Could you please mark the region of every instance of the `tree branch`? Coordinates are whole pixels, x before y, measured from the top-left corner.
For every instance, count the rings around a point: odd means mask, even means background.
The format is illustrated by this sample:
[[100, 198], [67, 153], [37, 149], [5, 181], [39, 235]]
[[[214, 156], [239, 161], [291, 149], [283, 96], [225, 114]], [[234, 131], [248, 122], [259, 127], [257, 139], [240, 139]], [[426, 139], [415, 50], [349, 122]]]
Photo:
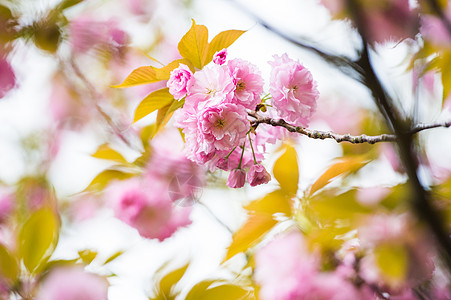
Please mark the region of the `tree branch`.
[[413, 211], [419, 219], [427, 225], [434, 236], [438, 244], [441, 256], [448, 268], [448, 272], [451, 272], [451, 240], [446, 228], [443, 215], [431, 204], [430, 195], [423, 187], [417, 175], [417, 168], [418, 168], [415, 150], [413, 144], [412, 135], [408, 133], [409, 124], [401, 116], [392, 104], [392, 100], [386, 92], [371, 63], [366, 35], [366, 28], [362, 19], [359, 3], [355, 0], [348, 0], [348, 4], [352, 15], [362, 40], [363, 46], [361, 56], [358, 62], [363, 72], [364, 83], [371, 92], [375, 102], [381, 112], [384, 116], [387, 124], [391, 126], [396, 136], [396, 140], [400, 155], [401, 160], [407, 173], [412, 191], [412, 198], [410, 203]]
[[[285, 128], [287, 131], [301, 134], [313, 139], [334, 139], [337, 143], [346, 142], [353, 144], [367, 143], [372, 144], [382, 142], [396, 142], [396, 135], [392, 134], [383, 134], [375, 136], [369, 136], [364, 134], [356, 136], [348, 134], [344, 134], [344, 135], [328, 131], [313, 130], [293, 125], [288, 123], [282, 119], [274, 119], [267, 117], [263, 117], [254, 112], [248, 112], [248, 115], [256, 119], [250, 122], [255, 129], [260, 124], [266, 124], [277, 127], [277, 126]], [[418, 124], [405, 134], [412, 135], [424, 130], [441, 127], [445, 127], [446, 128], [451, 127], [451, 121], [446, 122], [427, 124]]]

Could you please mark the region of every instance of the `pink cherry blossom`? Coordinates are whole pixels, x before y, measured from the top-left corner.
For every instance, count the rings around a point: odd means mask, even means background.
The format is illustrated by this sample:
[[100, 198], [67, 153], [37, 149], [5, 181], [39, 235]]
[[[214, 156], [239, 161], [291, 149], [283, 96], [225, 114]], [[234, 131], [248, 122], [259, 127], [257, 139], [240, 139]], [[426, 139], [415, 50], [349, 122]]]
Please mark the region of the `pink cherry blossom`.
[[231, 188], [240, 188], [244, 186], [245, 182], [246, 174], [244, 170], [240, 169], [235, 169], [230, 172], [227, 182], [227, 186], [228, 186]]
[[290, 123], [306, 127], [308, 124], [312, 115], [316, 109], [316, 102], [319, 96], [317, 88], [317, 83], [313, 79], [310, 71], [298, 62], [291, 59], [285, 54], [281, 56], [274, 55], [274, 61], [270, 63], [272, 67], [270, 83], [270, 92], [272, 96], [272, 104], [281, 118]]
[[140, 235], [146, 238], [156, 238], [162, 241], [169, 237], [176, 231], [179, 226], [184, 226], [190, 224], [189, 215], [190, 208], [185, 208], [187, 212], [177, 213], [173, 208], [172, 203], [167, 190], [163, 184], [156, 182], [144, 182], [138, 179], [131, 179], [114, 183], [109, 189], [106, 194], [107, 200], [111, 201], [117, 217], [129, 225], [137, 229]]
[[263, 90], [263, 86], [264, 82], [256, 66], [246, 61], [239, 59], [236, 59], [229, 61], [227, 65], [234, 79], [236, 85], [233, 102], [237, 104], [241, 105], [249, 109], [254, 110], [255, 108], [261, 101], [260, 95], [262, 94]]
[[226, 61], [227, 53], [227, 49], [225, 48], [221, 50], [216, 52], [213, 57], [213, 62], [218, 65], [223, 65]]
[[52, 271], [41, 285], [36, 298], [38, 300], [75, 300], [79, 299], [90, 300], [100, 300], [108, 298], [107, 291], [108, 293], [108, 282], [103, 278], [95, 274], [84, 272], [81, 267], [66, 267], [62, 268], [59, 268]]
[[221, 66], [215, 64], [204, 68], [193, 75], [192, 84], [188, 86], [188, 94], [185, 101], [185, 106], [191, 106], [197, 111], [204, 109], [207, 106], [214, 106], [223, 103], [230, 103], [232, 99], [235, 88], [234, 80], [227, 67], [223, 65]]
[[271, 176], [261, 164], [255, 164], [250, 167], [250, 168], [247, 175], [247, 179], [249, 183], [251, 186], [255, 186], [268, 183], [271, 179]]
[[196, 162], [202, 164], [213, 158], [217, 151], [230, 151], [235, 147], [240, 145], [244, 142], [246, 134], [250, 127], [249, 121], [247, 119], [247, 114], [244, 108], [230, 103], [226, 103], [214, 106], [208, 106], [197, 113], [191, 106], [184, 106], [180, 113], [176, 117], [176, 126], [182, 128], [185, 135], [187, 157]]
[[16, 77], [14, 72], [10, 64], [6, 59], [1, 56], [1, 51], [0, 54], [0, 98], [2, 98], [11, 90], [16, 86]]
[[189, 68], [189, 67], [184, 64], [180, 64], [178, 68], [174, 69], [170, 74], [170, 77], [167, 83], [167, 87], [169, 88], [169, 92], [173, 95], [175, 99], [179, 100], [186, 96], [187, 92], [187, 88], [191, 78], [192, 78], [193, 74]]

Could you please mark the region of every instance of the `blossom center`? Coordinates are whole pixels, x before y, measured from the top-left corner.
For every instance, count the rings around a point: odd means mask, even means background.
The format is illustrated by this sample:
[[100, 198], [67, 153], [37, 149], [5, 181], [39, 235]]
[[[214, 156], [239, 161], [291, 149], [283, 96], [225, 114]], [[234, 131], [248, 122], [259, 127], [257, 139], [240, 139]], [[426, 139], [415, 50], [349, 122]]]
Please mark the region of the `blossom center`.
[[225, 120], [221, 118], [220, 118], [216, 120], [214, 126], [218, 128], [223, 128], [225, 125]]
[[245, 82], [243, 81], [239, 81], [236, 86], [236, 90], [240, 91], [241, 90], [245, 89]]

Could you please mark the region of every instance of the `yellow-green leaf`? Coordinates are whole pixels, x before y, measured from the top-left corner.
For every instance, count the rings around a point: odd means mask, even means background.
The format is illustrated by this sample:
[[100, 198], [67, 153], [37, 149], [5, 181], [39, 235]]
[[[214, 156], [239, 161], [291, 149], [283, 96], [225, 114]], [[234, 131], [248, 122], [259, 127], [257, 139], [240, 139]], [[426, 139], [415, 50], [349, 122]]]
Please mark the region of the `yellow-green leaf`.
[[335, 178], [340, 175], [344, 175], [345, 176], [357, 171], [369, 162], [369, 161], [365, 155], [361, 155], [363, 156], [344, 157], [340, 159], [326, 170], [314, 183], [311, 187], [309, 192], [309, 196], [313, 195], [314, 193], [328, 184]]
[[105, 265], [113, 261], [124, 253], [125, 252], [120, 250], [116, 252], [108, 258], [106, 260], [104, 263], [104, 265]]
[[83, 250], [78, 251], [79, 256], [80, 258], [83, 262], [84, 263], [88, 265], [89, 264], [96, 258], [98, 253], [95, 251], [87, 249]]
[[19, 253], [24, 265], [29, 272], [33, 273], [42, 263], [47, 261], [54, 249], [56, 245], [58, 237], [58, 231], [59, 227], [57, 218], [53, 212], [53, 211], [47, 208], [43, 208], [33, 213], [23, 226], [19, 234]]
[[215, 36], [212, 40], [208, 46], [205, 57], [204, 58], [203, 65], [207, 64], [212, 60], [213, 56], [216, 52], [228, 47], [234, 43], [245, 31], [237, 30], [227, 30], [229, 31], [224, 31]]
[[191, 61], [194, 66], [200, 70], [203, 66], [203, 59], [207, 50], [208, 44], [208, 30], [205, 26], [201, 25], [196, 25], [194, 20], [191, 28], [182, 38], [178, 45], [178, 50], [182, 57], [187, 59]]
[[447, 99], [448, 96], [451, 90], [451, 68], [449, 67], [451, 64], [451, 55], [448, 53], [442, 55], [440, 60], [441, 62], [440, 71], [441, 69], [441, 74], [443, 89], [443, 100]]
[[401, 245], [383, 244], [376, 247], [374, 251], [375, 259], [378, 266], [382, 273], [391, 283], [395, 285], [403, 281], [407, 273], [408, 263], [408, 254], [405, 248]]
[[109, 183], [111, 181], [115, 179], [118, 180], [124, 180], [130, 178], [134, 176], [135, 175], [131, 173], [127, 173], [119, 170], [112, 169], [108, 169], [106, 170], [105, 170], [100, 173], [94, 178], [86, 189], [87, 190], [95, 191], [99, 191], [105, 188]]
[[188, 66], [193, 73], [195, 71], [193, 66], [191, 62], [187, 59], [177, 59], [170, 63], [164, 67], [157, 69], [156, 70], [156, 74], [159, 79], [164, 80], [168, 80], [170, 77], [170, 72], [175, 69], [179, 67], [180, 64], [184, 64]]
[[245, 224], [233, 235], [233, 239], [231, 244], [228, 248], [226, 256], [224, 261], [226, 261], [238, 253], [247, 251], [251, 247], [255, 246], [260, 240], [263, 235], [265, 234], [277, 224], [277, 221], [274, 220], [271, 215], [265, 214], [251, 214]]
[[144, 84], [148, 84], [162, 80], [157, 77], [157, 76], [155, 67], [149, 66], [144, 66], [136, 69], [132, 71], [132, 72], [121, 84], [112, 86], [112, 87], [117, 88], [126, 88]]
[[178, 101], [174, 100], [174, 101], [158, 110], [157, 118], [156, 123], [156, 132], [160, 131], [159, 130], [165, 126], [172, 116], [175, 111], [183, 106], [185, 101], [184, 100], [180, 100]]
[[334, 190], [330, 190], [318, 194], [311, 198], [308, 208], [323, 221], [333, 222], [338, 219], [351, 219], [359, 214], [363, 214], [371, 212], [370, 208], [362, 206], [356, 199], [356, 194], [355, 190], [351, 190], [344, 193], [339, 194]]
[[215, 280], [205, 280], [203, 281], [202, 281], [193, 286], [186, 296], [185, 300], [197, 300], [201, 298], [203, 294], [212, 284], [216, 282]]
[[189, 263], [179, 268], [170, 272], [161, 279], [159, 285], [159, 293], [167, 298], [172, 298], [174, 292], [173, 289], [175, 285], [179, 282], [186, 272], [187, 268], [188, 270]]
[[126, 159], [118, 152], [110, 147], [108, 144], [103, 144], [98, 147], [98, 148], [95, 153], [90, 156], [101, 159], [116, 161], [117, 162], [126, 164], [128, 163]]
[[169, 88], [165, 88], [153, 92], [146, 97], [142, 101], [135, 110], [134, 121], [132, 122], [136, 122], [151, 113], [161, 108], [170, 104], [174, 101], [173, 96], [169, 92]]
[[6, 247], [1, 244], [0, 245], [0, 273], [1, 277], [11, 279], [9, 280], [14, 280], [17, 278], [18, 274], [18, 264], [14, 256], [10, 253]]
[[283, 191], [290, 195], [294, 195], [297, 193], [299, 178], [299, 171], [296, 151], [293, 147], [289, 145], [284, 145], [285, 150], [284, 152], [275, 163], [273, 170], [274, 176], [279, 183]]
[[292, 213], [291, 208], [291, 199], [284, 193], [280, 190], [276, 190], [268, 194], [264, 197], [260, 199], [253, 201], [244, 207], [246, 210], [255, 212], [256, 213], [266, 213], [271, 215], [277, 213], [282, 213], [290, 217]]
[[225, 284], [213, 287], [207, 289], [195, 299], [202, 300], [240, 300], [246, 297], [250, 292], [242, 287], [236, 285], [230, 284]]

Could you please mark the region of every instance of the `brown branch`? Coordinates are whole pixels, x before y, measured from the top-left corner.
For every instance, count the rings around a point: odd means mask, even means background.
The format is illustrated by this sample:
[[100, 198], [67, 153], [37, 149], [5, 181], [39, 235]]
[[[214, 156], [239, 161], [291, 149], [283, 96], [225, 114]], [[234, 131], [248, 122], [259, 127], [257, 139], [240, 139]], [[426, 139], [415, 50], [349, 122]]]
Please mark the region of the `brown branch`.
[[[375, 136], [369, 136], [364, 134], [356, 136], [348, 134], [344, 134], [344, 135], [328, 131], [313, 130], [293, 125], [288, 123], [282, 119], [274, 119], [267, 117], [262, 117], [255, 112], [248, 112], [248, 115], [256, 119], [250, 122], [254, 128], [261, 124], [267, 124], [273, 126], [277, 126], [285, 128], [287, 131], [301, 134], [313, 139], [334, 139], [337, 143], [346, 142], [354, 144], [366, 143], [373, 144], [381, 142], [396, 142], [396, 135], [390, 134], [383, 134]], [[451, 121], [446, 122], [427, 124], [418, 124], [406, 133], [412, 135], [424, 130], [441, 127], [445, 127], [446, 128], [451, 127]]]
[[431, 197], [428, 191], [425, 190], [417, 174], [418, 162], [411, 134], [409, 134], [409, 121], [401, 117], [398, 111], [394, 109], [391, 99], [375, 72], [369, 54], [369, 47], [366, 38], [366, 30], [362, 17], [358, 1], [354, 0], [348, 0], [348, 4], [362, 41], [363, 47], [361, 56], [358, 62], [363, 72], [364, 83], [371, 92], [376, 103], [380, 111], [384, 116], [387, 124], [392, 128], [395, 135], [400, 157], [409, 179], [410, 184], [413, 194], [410, 202], [413, 211], [419, 219], [425, 223], [437, 241], [441, 256], [448, 268], [448, 272], [451, 272], [451, 240], [447, 229], [445, 223], [443, 214], [434, 207], [431, 203]]

